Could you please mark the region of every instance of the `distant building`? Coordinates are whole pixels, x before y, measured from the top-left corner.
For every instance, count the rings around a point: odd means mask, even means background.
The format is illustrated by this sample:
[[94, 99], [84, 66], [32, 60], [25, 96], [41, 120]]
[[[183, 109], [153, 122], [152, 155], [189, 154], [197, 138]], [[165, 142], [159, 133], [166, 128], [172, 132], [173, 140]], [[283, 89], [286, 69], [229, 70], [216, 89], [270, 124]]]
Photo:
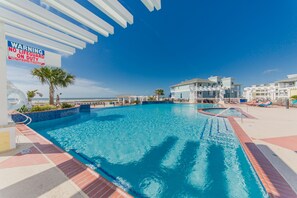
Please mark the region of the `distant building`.
[[187, 80], [180, 83], [172, 86], [170, 91], [171, 95], [171, 98], [176, 99], [185, 99], [191, 102], [195, 102], [199, 99], [212, 99], [216, 98], [222, 100], [225, 98], [239, 98], [241, 95], [241, 85], [234, 82], [234, 78], [229, 77], [227, 78], [222, 78], [218, 76], [212, 76], [207, 79], [196, 78], [191, 80]]
[[297, 95], [297, 74], [291, 74], [293, 75], [288, 75], [287, 78], [276, 82], [267, 84], [253, 85], [249, 87], [244, 88], [244, 91], [243, 96], [249, 101], [259, 99], [270, 100], [275, 101], [283, 99], [289, 98], [294, 95]]

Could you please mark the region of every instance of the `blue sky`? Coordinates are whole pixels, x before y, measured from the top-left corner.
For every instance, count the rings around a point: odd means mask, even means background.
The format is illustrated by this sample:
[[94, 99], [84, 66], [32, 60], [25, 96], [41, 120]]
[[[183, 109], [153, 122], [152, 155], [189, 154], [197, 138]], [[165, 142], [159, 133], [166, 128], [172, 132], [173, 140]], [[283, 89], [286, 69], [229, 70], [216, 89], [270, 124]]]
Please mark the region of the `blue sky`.
[[[74, 87], [62, 91], [65, 97], [100, 97], [113, 96], [119, 94], [130, 94], [149, 95], [157, 88], [164, 88], [168, 94], [169, 86], [184, 80], [197, 77], [206, 78], [211, 75], [230, 76], [235, 77], [237, 81], [245, 86], [258, 83], [264, 83], [285, 78], [287, 74], [297, 73], [297, 0], [236, 0], [162, 0], [162, 10], [150, 13], [139, 0], [119, 0], [134, 16], [134, 24], [125, 29], [118, 25], [86, 1], [82, 0], [76, 0], [82, 4], [115, 27], [115, 34], [107, 38], [99, 35], [99, 41], [94, 45], [88, 45], [86, 49], [77, 51], [75, 55], [63, 58], [62, 62], [63, 68], [77, 76], [79, 81]], [[34, 88], [31, 81], [27, 81], [29, 85], [25, 85], [21, 78], [15, 75], [19, 72], [24, 72], [34, 68], [31, 66], [10, 62], [9, 77], [19, 83], [22, 89]], [[86, 91], [84, 86], [89, 87]]]

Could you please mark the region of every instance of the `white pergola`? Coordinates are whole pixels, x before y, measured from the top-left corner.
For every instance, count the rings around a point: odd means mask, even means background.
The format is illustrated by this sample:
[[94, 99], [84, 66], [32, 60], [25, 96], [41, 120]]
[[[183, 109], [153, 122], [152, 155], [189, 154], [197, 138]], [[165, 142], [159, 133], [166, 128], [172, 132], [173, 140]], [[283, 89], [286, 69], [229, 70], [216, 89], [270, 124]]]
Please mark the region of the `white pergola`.
[[[61, 55], [73, 55], [77, 49], [84, 49], [87, 43], [92, 44], [98, 41], [97, 33], [105, 37], [114, 34], [114, 27], [74, 0], [40, 0], [40, 5], [28, 0], [0, 0], [0, 91], [0, 131], [8, 127], [7, 94], [7, 68], [6, 64], [8, 51], [6, 36], [8, 36], [55, 51], [56, 53], [49, 52], [50, 57], [61, 59]], [[134, 19], [132, 14], [117, 0], [88, 0], [89, 3], [93, 5], [125, 29], [129, 25], [133, 24]], [[161, 0], [140, 0], [150, 11], [161, 9]], [[69, 21], [54, 12], [51, 12], [52, 8], [76, 21], [77, 23]], [[44, 8], [41, 4], [45, 4], [51, 7], [51, 9]], [[83, 26], [91, 29], [94, 33], [86, 30]]]
[[131, 103], [133, 99], [133, 101], [134, 101], [138, 99], [140, 102], [146, 101], [148, 100], [148, 96], [144, 96], [130, 95], [118, 95], [120, 96], [116, 96], [116, 97], [119, 103], [120, 102], [122, 101], [123, 103], [124, 104], [127, 99], [129, 103]]

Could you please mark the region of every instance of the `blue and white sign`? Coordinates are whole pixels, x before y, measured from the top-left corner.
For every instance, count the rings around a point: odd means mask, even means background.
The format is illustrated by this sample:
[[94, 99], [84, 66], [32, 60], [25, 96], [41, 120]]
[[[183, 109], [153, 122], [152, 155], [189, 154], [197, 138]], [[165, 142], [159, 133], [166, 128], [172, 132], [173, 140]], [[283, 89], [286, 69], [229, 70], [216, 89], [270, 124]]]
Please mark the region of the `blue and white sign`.
[[8, 41], [8, 60], [13, 60], [20, 61], [32, 64], [40, 65], [41, 66], [45, 66], [45, 51], [41, 49], [34, 47], [11, 41]]

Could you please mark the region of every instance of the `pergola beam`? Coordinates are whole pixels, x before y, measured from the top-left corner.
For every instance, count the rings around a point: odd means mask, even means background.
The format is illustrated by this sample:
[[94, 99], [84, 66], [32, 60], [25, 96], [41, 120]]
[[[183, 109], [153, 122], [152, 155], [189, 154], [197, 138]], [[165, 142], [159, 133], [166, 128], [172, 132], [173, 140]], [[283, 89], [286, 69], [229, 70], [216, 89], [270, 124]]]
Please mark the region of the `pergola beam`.
[[150, 12], [154, 11], [154, 9], [159, 10], [161, 9], [161, 0], [141, 0], [142, 2], [147, 8]]
[[134, 20], [133, 15], [123, 6], [117, 1], [119, 0], [102, 0], [107, 4], [118, 13], [119, 13], [119, 15], [123, 17], [130, 25], [132, 25]]
[[0, 5], [7, 7], [15, 11], [33, 19], [44, 24], [57, 29], [68, 34], [92, 44], [98, 40], [97, 36], [74, 24], [55, 14], [47, 10], [28, 0], [1, 0]]
[[70, 47], [60, 43], [50, 40], [45, 38], [26, 31], [22, 30], [6, 24], [4, 27], [5, 33], [8, 37], [9, 36], [22, 40], [24, 40], [31, 43], [55, 50], [60, 52], [72, 55], [75, 53], [75, 48]]
[[127, 23], [132, 24], [133, 24], [133, 15], [124, 7], [116, 0], [87, 0], [100, 10], [124, 28], [128, 27], [127, 26]]
[[151, 0], [151, 1], [156, 9], [156, 10], [160, 10], [161, 8], [161, 0]]
[[[39, 23], [27, 18], [25, 18], [18, 14], [8, 10], [0, 7], [0, 21], [2, 21], [6, 23], [7, 24], [20, 28], [51, 39], [77, 48], [82, 49], [86, 47], [86, 43], [74, 38], [70, 36], [55, 30]], [[22, 20], [19, 19], [22, 18]]]
[[154, 10], [154, 4], [149, 0], [141, 0], [142, 2], [147, 8], [150, 12], [153, 12]]
[[66, 0], [68, 1], [62, 0], [43, 0], [41, 1], [45, 3], [68, 16], [74, 19], [101, 34], [106, 37], [110, 36], [108, 35], [110, 34], [114, 34], [114, 27], [109, 24], [91, 12], [73, 0]]

